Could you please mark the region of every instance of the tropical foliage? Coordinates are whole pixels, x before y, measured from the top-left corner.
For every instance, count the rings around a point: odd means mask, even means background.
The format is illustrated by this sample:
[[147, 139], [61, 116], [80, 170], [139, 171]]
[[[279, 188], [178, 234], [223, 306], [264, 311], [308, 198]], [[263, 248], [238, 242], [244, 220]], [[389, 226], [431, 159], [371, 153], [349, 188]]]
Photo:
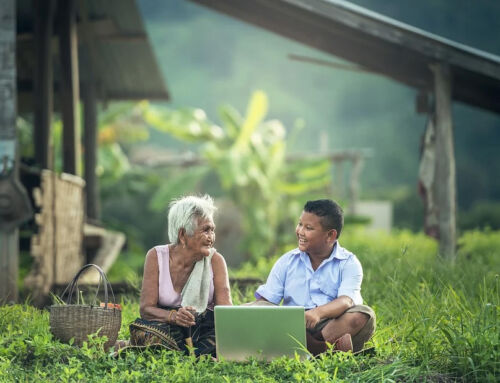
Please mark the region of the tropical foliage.
[[[327, 160], [304, 160], [298, 165], [288, 164], [286, 130], [278, 120], [264, 120], [268, 109], [267, 95], [257, 90], [252, 96], [244, 117], [232, 107], [226, 106], [219, 108], [219, 116], [222, 122], [221, 128], [210, 122], [202, 110], [171, 110], [159, 109], [143, 103], [143, 116], [145, 121], [157, 129], [171, 134], [181, 140], [203, 144], [200, 150], [202, 159], [217, 176], [224, 194], [232, 199], [235, 205], [241, 210], [244, 238], [242, 245], [243, 252], [255, 260], [268, 255], [281, 245], [280, 225], [298, 216], [303, 199], [317, 191], [325, 192], [331, 184], [330, 165]], [[202, 167], [195, 176], [202, 177], [205, 171]], [[182, 182], [186, 182], [188, 177], [181, 175]], [[167, 201], [153, 205], [165, 206]], [[153, 198], [154, 202], [158, 197], [157, 193]], [[189, 178], [194, 179], [190, 173]]]
[[[253, 359], [243, 363], [215, 362], [208, 358], [196, 359], [165, 351], [130, 352], [115, 360], [102, 350], [103, 341], [96, 337], [80, 349], [55, 341], [49, 331], [48, 313], [26, 305], [0, 306], [0, 382], [30, 381], [61, 382], [158, 382], [163, 381], [186, 382], [249, 382], [253, 381], [274, 382], [449, 382], [497, 382], [500, 376], [500, 278], [499, 232], [475, 231], [465, 233], [460, 239], [460, 248], [456, 263], [452, 265], [443, 262], [437, 255], [437, 243], [423, 235], [403, 231], [392, 234], [370, 233], [358, 228], [346, 229], [341, 239], [343, 245], [358, 255], [364, 267], [363, 297], [377, 312], [377, 331], [367, 347], [375, 346], [375, 354], [360, 355], [327, 353], [318, 358], [305, 361], [285, 357], [266, 364]], [[128, 337], [128, 325], [138, 314], [137, 296], [122, 299], [124, 314], [120, 338]], [[233, 287], [232, 292], [234, 304], [251, 300], [254, 286], [239, 290]], [[261, 269], [260, 277], [265, 276], [270, 266], [271, 262]]]
[[[213, 188], [216, 195], [230, 198], [240, 210], [242, 229], [245, 235], [240, 246], [246, 258], [258, 259], [273, 252], [284, 243], [282, 239], [287, 237], [281, 228], [286, 227], [298, 216], [303, 200], [317, 193], [326, 194], [331, 184], [331, 170], [328, 160], [303, 160], [298, 163], [290, 162], [287, 156], [287, 140], [285, 127], [278, 120], [265, 120], [268, 108], [268, 98], [263, 92], [257, 91], [252, 96], [244, 116], [231, 106], [223, 106], [219, 108], [221, 127], [210, 121], [201, 109], [178, 109], [172, 110], [152, 105], [145, 101], [115, 113], [111, 113], [101, 120], [99, 135], [99, 165], [104, 206], [115, 205], [119, 198], [130, 192], [136, 196], [151, 193], [147, 204], [151, 215], [164, 211], [170, 200], [185, 193], [205, 192]], [[158, 166], [154, 169], [132, 167], [127, 157], [127, 140], [135, 141], [147, 138], [150, 131], [159, 132], [172, 136], [188, 145], [196, 145], [200, 155], [194, 158], [196, 166], [182, 167], [182, 171], [175, 165]], [[115, 211], [106, 218], [120, 217], [124, 218], [123, 213]], [[139, 132], [131, 135], [133, 128]], [[214, 189], [213, 183], [219, 186]]]

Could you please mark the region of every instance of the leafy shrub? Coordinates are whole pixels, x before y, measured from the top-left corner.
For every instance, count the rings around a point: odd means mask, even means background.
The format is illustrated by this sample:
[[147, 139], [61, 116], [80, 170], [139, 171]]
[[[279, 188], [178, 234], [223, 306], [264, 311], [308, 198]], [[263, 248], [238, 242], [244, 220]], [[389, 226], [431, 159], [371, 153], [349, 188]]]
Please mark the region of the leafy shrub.
[[495, 230], [500, 230], [500, 203], [488, 201], [479, 201], [472, 206], [469, 210], [460, 212], [458, 218], [458, 225], [462, 230], [483, 229], [489, 228]]
[[[47, 312], [35, 309], [27, 304], [0, 307], [0, 381], [11, 381], [158, 382], [166, 380], [176, 382], [290, 382], [331, 382], [430, 381], [497, 382], [500, 376], [500, 283], [498, 273], [500, 269], [500, 233], [492, 231], [475, 231], [465, 233], [460, 239], [459, 252], [455, 264], [446, 263], [437, 257], [437, 243], [423, 235], [401, 230], [392, 234], [374, 233], [351, 227], [341, 234], [342, 245], [356, 253], [364, 266], [363, 297], [377, 312], [377, 332], [367, 346], [376, 346], [376, 356], [326, 353], [318, 358], [304, 361], [284, 357], [267, 364], [252, 359], [244, 363], [214, 362], [208, 357], [197, 359], [166, 351], [129, 352], [117, 359], [110, 358], [102, 349], [103, 339], [93, 338], [80, 349], [55, 341], [49, 331]], [[119, 338], [128, 338], [128, 324], [138, 316], [137, 296], [121, 302], [124, 308], [122, 329]], [[233, 286], [232, 295], [235, 304], [253, 300], [254, 285], [239, 289]], [[265, 279], [274, 259], [258, 261], [254, 276]], [[252, 264], [248, 263], [240, 270], [232, 271], [237, 275], [252, 271]]]
[[[296, 201], [300, 198], [311, 198], [314, 193], [324, 193], [331, 183], [331, 170], [329, 161], [322, 159], [305, 159], [292, 163], [286, 159], [287, 149], [286, 129], [279, 120], [265, 120], [268, 108], [268, 97], [263, 91], [256, 91], [252, 95], [244, 116], [230, 106], [219, 107], [219, 116], [222, 123], [221, 127], [212, 123], [201, 110], [166, 110], [143, 103], [143, 118], [148, 124], [185, 142], [197, 142], [203, 145], [200, 150], [201, 156], [215, 173], [224, 192], [241, 209], [242, 229], [245, 234], [240, 247], [246, 258], [258, 259], [275, 251], [276, 247], [282, 245], [281, 237], [288, 237], [280, 230], [284, 223], [296, 218], [302, 206]], [[168, 200], [157, 194], [156, 201], [165, 206]]]
[[[376, 309], [378, 328], [373, 340], [380, 354], [392, 360], [401, 360], [407, 365], [420, 366], [419, 374], [431, 373], [458, 378], [468, 381], [494, 381], [500, 374], [499, 352], [500, 336], [500, 298], [499, 294], [500, 246], [500, 233], [492, 231], [477, 231], [467, 232], [459, 239], [459, 250], [454, 264], [448, 263], [437, 257], [437, 242], [421, 233], [417, 234], [404, 230], [396, 231], [391, 234], [367, 232], [360, 227], [346, 227], [340, 239], [341, 244], [356, 254], [363, 265], [364, 277], [362, 293], [365, 301]], [[247, 275], [264, 280], [279, 255], [267, 259], [261, 259], [254, 263], [247, 263], [231, 274], [240, 277]], [[252, 300], [253, 289], [247, 297]]]

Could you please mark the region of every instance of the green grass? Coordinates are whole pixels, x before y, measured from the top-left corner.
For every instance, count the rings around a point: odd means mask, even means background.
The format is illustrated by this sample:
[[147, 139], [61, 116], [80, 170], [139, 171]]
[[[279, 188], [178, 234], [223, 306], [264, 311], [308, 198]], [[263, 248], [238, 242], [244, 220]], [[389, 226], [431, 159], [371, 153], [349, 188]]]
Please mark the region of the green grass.
[[[352, 229], [342, 234], [341, 244], [357, 254], [363, 265], [365, 273], [362, 292], [365, 300], [377, 313], [377, 331], [370, 344], [376, 347], [377, 353], [373, 356], [354, 356], [350, 354], [326, 354], [316, 359], [305, 361], [284, 358], [268, 363], [251, 360], [245, 363], [214, 362], [208, 358], [195, 359], [166, 351], [128, 353], [119, 359], [109, 358], [102, 348], [102, 340], [97, 337], [79, 349], [55, 341], [49, 331], [47, 312], [38, 310], [27, 304], [0, 307], [0, 382], [20, 381], [145, 382], [163, 381], [184, 382], [255, 382], [295, 381], [300, 382], [421, 382], [425, 381], [436, 382], [460, 381], [467, 382], [497, 382], [500, 377], [500, 233], [491, 231], [465, 233], [460, 239], [457, 259], [454, 264], [445, 263], [436, 256], [437, 244], [425, 236], [408, 232], [397, 232], [390, 235]], [[263, 260], [257, 265], [245, 265], [238, 271], [232, 271], [232, 275], [265, 278], [273, 260]], [[128, 325], [138, 314], [137, 298], [122, 301], [124, 308], [120, 338], [128, 337]], [[236, 304], [252, 299], [253, 287], [242, 289], [233, 288], [233, 299]]]

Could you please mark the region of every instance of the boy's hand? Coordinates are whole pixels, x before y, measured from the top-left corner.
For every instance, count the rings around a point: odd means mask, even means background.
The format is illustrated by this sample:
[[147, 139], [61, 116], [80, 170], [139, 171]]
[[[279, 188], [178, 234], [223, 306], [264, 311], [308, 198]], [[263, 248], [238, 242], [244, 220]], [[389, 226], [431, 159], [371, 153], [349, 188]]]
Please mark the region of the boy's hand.
[[320, 321], [322, 319], [318, 313], [318, 311], [315, 307], [315, 309], [312, 309], [305, 312], [306, 328], [314, 328]]

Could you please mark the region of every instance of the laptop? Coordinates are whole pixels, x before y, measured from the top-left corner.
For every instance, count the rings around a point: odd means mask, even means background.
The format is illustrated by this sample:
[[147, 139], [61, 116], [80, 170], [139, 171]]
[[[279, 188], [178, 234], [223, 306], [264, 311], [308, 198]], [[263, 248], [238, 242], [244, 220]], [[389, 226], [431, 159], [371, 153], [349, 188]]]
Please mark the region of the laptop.
[[248, 357], [269, 361], [275, 358], [283, 356], [295, 357], [296, 352], [302, 360], [307, 357], [305, 319], [304, 307], [292, 306], [215, 306], [215, 315], [216, 349], [218, 358], [230, 361], [245, 361]]

